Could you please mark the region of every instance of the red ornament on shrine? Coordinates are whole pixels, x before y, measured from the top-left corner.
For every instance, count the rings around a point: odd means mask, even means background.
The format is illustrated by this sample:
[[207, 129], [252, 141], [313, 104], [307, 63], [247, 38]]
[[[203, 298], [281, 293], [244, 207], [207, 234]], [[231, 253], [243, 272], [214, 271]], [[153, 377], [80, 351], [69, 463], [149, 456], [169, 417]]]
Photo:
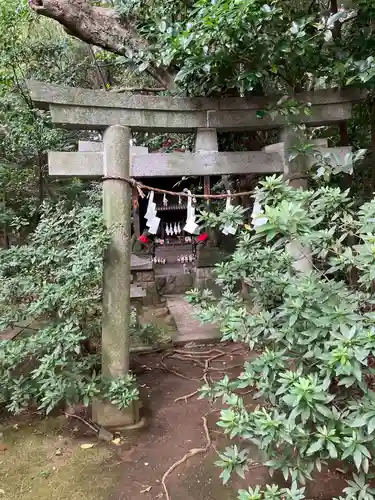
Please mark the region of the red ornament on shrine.
[[205, 232], [201, 234], [197, 237], [197, 241], [202, 242], [206, 242], [209, 237], [208, 233]]
[[150, 240], [147, 235], [142, 235], [139, 237], [139, 241], [143, 243], [144, 244], [146, 244], [150, 242]]

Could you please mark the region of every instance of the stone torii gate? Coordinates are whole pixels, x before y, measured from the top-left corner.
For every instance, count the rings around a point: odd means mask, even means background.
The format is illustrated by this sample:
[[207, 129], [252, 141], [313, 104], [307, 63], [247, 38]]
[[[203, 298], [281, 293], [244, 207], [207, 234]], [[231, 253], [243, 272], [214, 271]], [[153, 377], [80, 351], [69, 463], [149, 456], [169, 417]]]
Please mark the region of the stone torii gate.
[[[290, 172], [293, 167], [284, 153], [283, 143], [274, 146], [271, 150], [259, 152], [218, 152], [217, 131], [260, 130], [279, 128], [287, 126], [284, 118], [279, 116], [273, 121], [268, 117], [257, 119], [257, 111], [270, 104], [271, 100], [259, 99], [228, 98], [220, 99], [156, 97], [135, 95], [129, 96], [46, 84], [29, 80], [28, 85], [32, 100], [42, 109], [49, 109], [55, 125], [68, 128], [96, 130], [104, 130], [103, 144], [94, 146], [81, 142], [79, 152], [49, 152], [49, 175], [93, 178], [110, 177], [103, 184], [103, 212], [106, 225], [111, 235], [111, 241], [104, 265], [102, 339], [102, 374], [111, 378], [127, 375], [129, 368], [129, 347], [131, 235], [131, 208], [132, 190], [129, 184], [118, 179], [132, 177], [137, 178], [196, 175], [203, 176], [252, 173], [263, 174]], [[293, 96], [296, 100], [311, 103], [311, 114], [300, 119], [308, 125], [315, 126], [338, 123], [350, 119], [352, 103], [361, 99], [360, 93], [354, 90], [340, 92], [330, 90]], [[196, 132], [195, 153], [147, 153], [145, 148], [130, 148], [131, 131], [142, 131], [183, 132]], [[93, 408], [93, 417], [102, 426], [124, 426], [136, 423], [138, 415], [135, 407], [121, 412], [107, 402], [96, 401]], [[335, 152], [344, 155], [351, 148], [341, 148]], [[320, 149], [327, 151], [326, 144], [319, 144]]]

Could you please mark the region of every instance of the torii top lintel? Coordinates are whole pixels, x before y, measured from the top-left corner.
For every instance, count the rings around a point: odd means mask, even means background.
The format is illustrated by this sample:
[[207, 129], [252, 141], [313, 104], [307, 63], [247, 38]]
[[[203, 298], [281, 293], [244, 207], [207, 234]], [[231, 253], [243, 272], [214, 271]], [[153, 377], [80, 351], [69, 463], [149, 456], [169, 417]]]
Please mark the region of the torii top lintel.
[[[116, 93], [46, 84], [41, 82], [29, 80], [27, 84], [32, 99], [37, 106], [43, 109], [50, 109], [53, 122], [58, 126], [77, 129], [102, 129], [115, 124], [127, 126], [134, 130], [187, 132], [202, 128], [215, 128], [222, 131], [239, 130], [265, 130], [285, 126], [285, 117], [279, 116], [273, 120], [267, 115], [263, 118], [257, 117], [257, 112], [277, 102], [278, 98], [264, 98], [260, 97], [248, 98], [233, 97], [217, 99], [205, 98], [188, 98], [130, 95], [120, 95]], [[301, 121], [311, 126], [318, 126], [341, 122], [350, 118], [352, 104], [365, 98], [365, 92], [355, 88], [341, 89], [327, 89], [297, 94], [292, 97], [298, 102], [311, 102], [311, 114], [301, 116]]]

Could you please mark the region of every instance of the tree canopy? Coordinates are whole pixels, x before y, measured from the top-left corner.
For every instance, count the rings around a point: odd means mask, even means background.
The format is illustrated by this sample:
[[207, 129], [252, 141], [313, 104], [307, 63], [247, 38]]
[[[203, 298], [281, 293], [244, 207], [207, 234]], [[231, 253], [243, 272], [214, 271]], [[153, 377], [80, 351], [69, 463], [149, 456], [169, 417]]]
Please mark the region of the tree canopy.
[[325, 1], [314, 0], [310, 2], [277, 0], [267, 2], [263, 0], [240, 1], [236, 0], [192, 0], [143, 2], [136, 0], [115, 0], [108, 2], [92, 2], [85, 0], [30, 0], [30, 6], [35, 12], [58, 21], [72, 35], [117, 54], [146, 71], [160, 83], [170, 89], [177, 88], [186, 94], [199, 95], [233, 89], [241, 93], [272, 90], [298, 90], [323, 86], [341, 86], [354, 81], [372, 82], [374, 69], [373, 58], [374, 6], [372, 0], [358, 0], [345, 3], [345, 7], [338, 8], [337, 0]]

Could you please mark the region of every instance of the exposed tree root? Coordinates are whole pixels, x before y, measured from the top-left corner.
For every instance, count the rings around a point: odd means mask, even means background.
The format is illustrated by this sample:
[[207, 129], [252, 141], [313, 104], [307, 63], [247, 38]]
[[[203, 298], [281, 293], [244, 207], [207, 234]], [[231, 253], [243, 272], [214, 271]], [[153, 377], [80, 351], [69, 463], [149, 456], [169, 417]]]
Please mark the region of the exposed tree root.
[[164, 359], [169, 356], [174, 352], [168, 351], [167, 351], [162, 357], [160, 361], [161, 366], [167, 371], [171, 372], [172, 373], [179, 377], [183, 378], [187, 380], [195, 381], [199, 381], [202, 379], [188, 377], [170, 368], [165, 364]]
[[198, 390], [197, 390], [193, 392], [183, 396], [179, 397], [174, 400], [174, 402], [177, 402], [181, 400], [185, 400], [186, 403], [187, 401], [190, 397], [192, 397], [198, 393]]
[[166, 485], [166, 480], [169, 475], [180, 465], [190, 458], [198, 454], [206, 453], [211, 446], [212, 443], [207, 424], [207, 420], [206, 417], [202, 417], [204, 430], [205, 432], [207, 442], [205, 448], [197, 448], [189, 450], [183, 457], [172, 465], [164, 474], [161, 482], [163, 486], [166, 497], [166, 500], [171, 500], [168, 489]]
[[70, 413], [63, 411], [66, 417], [70, 418], [74, 418], [77, 419], [83, 423], [87, 426], [93, 431], [97, 434], [99, 432], [100, 428], [93, 423], [90, 422], [86, 420], [82, 417], [78, 415]]

